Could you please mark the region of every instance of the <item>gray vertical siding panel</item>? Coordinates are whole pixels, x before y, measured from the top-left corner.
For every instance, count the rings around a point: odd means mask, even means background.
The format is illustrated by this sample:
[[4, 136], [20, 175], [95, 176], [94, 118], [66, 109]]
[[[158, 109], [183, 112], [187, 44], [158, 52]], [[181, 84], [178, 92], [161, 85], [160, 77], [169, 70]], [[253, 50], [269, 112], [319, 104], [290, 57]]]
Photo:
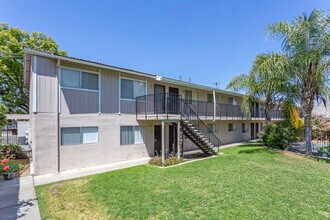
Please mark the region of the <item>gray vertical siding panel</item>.
[[121, 113], [131, 114], [135, 114], [136, 110], [135, 112], [136, 108], [136, 101], [122, 100], [121, 101]]
[[37, 112], [56, 112], [55, 105], [56, 107], [56, 89], [57, 89], [55, 85], [56, 81], [56, 62], [53, 60], [47, 58], [39, 57], [38, 56], [37, 63]]
[[73, 114], [94, 113], [98, 113], [99, 99], [99, 93], [97, 92], [85, 91], [82, 90], [66, 89], [63, 88], [61, 92], [61, 113], [64, 114]]
[[102, 103], [102, 109], [101, 113], [118, 113], [119, 109], [119, 73], [113, 71], [107, 70], [102, 70], [102, 76], [101, 83], [102, 93], [101, 97]]

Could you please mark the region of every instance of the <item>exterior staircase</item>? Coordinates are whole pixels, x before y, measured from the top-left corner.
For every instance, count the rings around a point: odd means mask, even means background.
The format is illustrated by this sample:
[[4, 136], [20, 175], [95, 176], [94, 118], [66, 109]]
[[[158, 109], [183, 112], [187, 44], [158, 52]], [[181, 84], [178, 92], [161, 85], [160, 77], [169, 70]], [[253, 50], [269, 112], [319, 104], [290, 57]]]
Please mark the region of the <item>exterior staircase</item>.
[[210, 155], [215, 155], [219, 153], [213, 147], [220, 147], [221, 141], [198, 116], [183, 99], [180, 99], [180, 104], [181, 124], [182, 129], [179, 134], [183, 134], [187, 137], [204, 153]]

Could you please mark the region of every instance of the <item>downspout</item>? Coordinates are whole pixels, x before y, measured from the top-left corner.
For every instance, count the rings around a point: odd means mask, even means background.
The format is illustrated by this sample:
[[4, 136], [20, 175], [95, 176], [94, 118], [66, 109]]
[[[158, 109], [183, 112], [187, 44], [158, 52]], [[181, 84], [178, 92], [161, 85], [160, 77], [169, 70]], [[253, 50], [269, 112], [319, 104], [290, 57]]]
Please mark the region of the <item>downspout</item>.
[[60, 59], [57, 59], [57, 75], [56, 73], [57, 81], [56, 79], [57, 87], [57, 106], [56, 110], [57, 120], [57, 156], [58, 161], [57, 172], [60, 172], [60, 152], [61, 141], [60, 124], [60, 111], [61, 113], [60, 106], [60, 94], [61, 90], [60, 83]]
[[216, 112], [216, 97], [214, 89], [213, 92], [213, 121], [211, 122], [215, 122]]

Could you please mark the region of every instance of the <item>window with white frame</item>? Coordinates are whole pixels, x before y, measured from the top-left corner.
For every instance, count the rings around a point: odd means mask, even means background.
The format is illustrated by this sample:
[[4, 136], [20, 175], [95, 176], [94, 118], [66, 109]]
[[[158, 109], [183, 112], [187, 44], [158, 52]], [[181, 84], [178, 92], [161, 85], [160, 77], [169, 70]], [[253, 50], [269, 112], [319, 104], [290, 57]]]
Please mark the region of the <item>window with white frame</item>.
[[242, 123], [242, 133], [246, 133], [248, 131], [247, 124], [246, 123]]
[[98, 141], [98, 127], [68, 127], [64, 128], [61, 128], [61, 145], [73, 145], [91, 143], [97, 143]]
[[146, 95], [146, 83], [143, 81], [127, 79], [121, 78], [121, 98], [124, 99], [130, 99], [135, 100], [136, 97]]
[[207, 94], [207, 102], [209, 103], [213, 103], [213, 94]]
[[218, 132], [219, 131], [218, 128], [218, 124], [214, 123], [210, 124], [208, 124], [208, 128], [213, 132]]
[[192, 95], [192, 91], [190, 90], [185, 90], [185, 99], [187, 100], [188, 104], [192, 104], [192, 99], [193, 99]]
[[71, 69], [61, 68], [61, 86], [65, 88], [76, 88], [80, 89], [97, 90], [99, 89], [99, 78], [98, 74], [83, 71], [75, 70]]
[[228, 104], [231, 105], [237, 105], [237, 99], [233, 97], [228, 97]]
[[236, 123], [229, 123], [228, 126], [228, 131], [236, 131], [237, 129]]
[[143, 143], [144, 130], [143, 127], [139, 126], [121, 126], [120, 129], [120, 145], [128, 145], [139, 144]]

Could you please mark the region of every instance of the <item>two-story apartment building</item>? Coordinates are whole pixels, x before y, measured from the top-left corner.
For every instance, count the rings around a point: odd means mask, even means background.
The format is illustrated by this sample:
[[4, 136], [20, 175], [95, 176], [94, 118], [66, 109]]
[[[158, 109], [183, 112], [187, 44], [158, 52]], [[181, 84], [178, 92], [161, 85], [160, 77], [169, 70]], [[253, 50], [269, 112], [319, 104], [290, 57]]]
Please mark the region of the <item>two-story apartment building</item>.
[[[213, 148], [224, 144], [255, 139], [264, 122], [262, 103], [254, 103], [250, 116], [246, 116], [241, 109], [242, 95], [237, 93], [132, 70], [66, 56], [25, 48], [25, 83], [30, 85], [30, 119], [29, 142], [32, 148], [32, 168], [35, 175], [58, 172], [66, 170], [98, 165], [158, 155], [164, 157], [169, 154], [180, 155], [185, 151], [200, 149], [206, 153], [215, 153]], [[273, 110], [273, 119], [281, 118], [278, 110]]]

